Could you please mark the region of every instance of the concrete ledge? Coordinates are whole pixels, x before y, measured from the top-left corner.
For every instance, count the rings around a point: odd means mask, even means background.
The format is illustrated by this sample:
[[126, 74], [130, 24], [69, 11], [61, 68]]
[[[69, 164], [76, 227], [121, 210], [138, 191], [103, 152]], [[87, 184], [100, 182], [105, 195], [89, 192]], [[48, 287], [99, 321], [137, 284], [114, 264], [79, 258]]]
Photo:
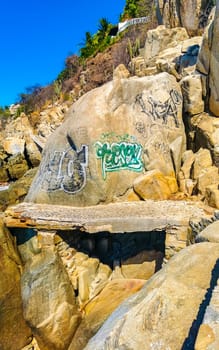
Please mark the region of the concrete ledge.
[[150, 231], [166, 230], [169, 227], [189, 226], [191, 220], [197, 222], [204, 219], [209, 220], [214, 216], [214, 209], [206, 206], [201, 202], [179, 201], [155, 201], [149, 200], [145, 201], [114, 203], [106, 205], [101, 205], [89, 207], [76, 207], [28, 203], [22, 203], [18, 205], [9, 207], [5, 213], [4, 222], [7, 227], [18, 227], [22, 228], [33, 227], [38, 229], [57, 230], [81, 230], [92, 234], [97, 232], [106, 231], [112, 233]]

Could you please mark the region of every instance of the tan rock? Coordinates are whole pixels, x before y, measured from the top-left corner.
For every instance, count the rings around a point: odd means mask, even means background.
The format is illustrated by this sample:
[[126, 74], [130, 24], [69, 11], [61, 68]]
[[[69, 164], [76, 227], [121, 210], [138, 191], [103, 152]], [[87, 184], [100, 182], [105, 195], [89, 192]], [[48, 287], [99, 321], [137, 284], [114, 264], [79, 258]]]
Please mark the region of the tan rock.
[[196, 327], [196, 318], [199, 312], [200, 305], [203, 301], [212, 279], [212, 272], [218, 259], [219, 249], [219, 244], [213, 243], [202, 243], [193, 245], [182, 250], [176, 255], [157, 273], [145, 284], [141, 291], [124, 302], [120, 306], [108, 319], [103, 326], [98, 332], [89, 342], [85, 349], [106, 350], [111, 350], [122, 347], [125, 348], [148, 350], [154, 348], [175, 350], [183, 347], [194, 348], [195, 339], [190, 332], [191, 326]]
[[215, 13], [212, 13], [212, 17], [205, 31], [197, 65], [197, 69], [202, 73], [209, 76], [207, 81], [206, 90], [206, 94], [209, 95], [209, 109], [215, 116], [219, 116], [219, 105], [218, 101], [219, 97], [219, 87], [217, 81], [217, 75], [219, 63], [219, 56], [217, 48], [218, 41], [219, 35], [218, 27], [219, 15], [219, 5], [216, 1], [216, 8]]
[[182, 165], [181, 170], [185, 179], [187, 179], [191, 178], [192, 174], [192, 167], [195, 160], [195, 156], [192, 150], [188, 150], [184, 152], [182, 160]]
[[121, 272], [123, 277], [130, 279], [143, 279], [148, 280], [154, 273], [160, 269], [163, 261], [164, 255], [162, 252], [153, 250], [143, 250], [143, 251], [134, 256], [131, 257], [122, 262], [121, 267]]
[[161, 1], [163, 2], [162, 6], [163, 10], [163, 22], [166, 27], [171, 28], [176, 27], [180, 27], [180, 19], [178, 15], [177, 4], [175, 0], [170, 0], [166, 1]]
[[109, 278], [112, 273], [112, 271], [110, 267], [108, 265], [100, 263], [99, 266], [97, 273], [95, 277], [91, 282], [89, 286], [89, 295], [90, 301], [94, 297], [100, 293], [107, 283]]
[[219, 221], [215, 221], [209, 225], [203, 230], [200, 232], [196, 238], [196, 242], [200, 242], [205, 241], [215, 243], [219, 243]]
[[181, 166], [183, 150], [184, 150], [183, 139], [184, 138], [180, 137], [175, 140], [174, 141], [174, 142], [170, 144], [170, 149], [172, 158], [173, 158], [175, 174], [178, 174], [179, 171]]
[[208, 149], [203, 149], [201, 148], [195, 155], [195, 159], [193, 167], [193, 179], [197, 179], [202, 171], [207, 168], [212, 166], [212, 160], [210, 152]]
[[202, 85], [201, 76], [197, 74], [195, 75], [190, 75], [186, 77], [181, 80], [180, 84], [182, 88], [183, 99], [184, 107], [184, 111], [189, 114], [192, 115], [198, 114], [203, 112], [204, 110], [204, 102], [202, 98]]
[[9, 175], [7, 171], [7, 167], [6, 162], [2, 162], [1, 160], [0, 175], [0, 182], [7, 182], [9, 179]]
[[211, 185], [207, 187], [206, 190], [205, 197], [206, 195], [206, 200], [208, 204], [209, 205], [215, 208], [219, 209], [219, 192], [218, 185]]
[[[34, 232], [30, 232], [30, 236], [28, 240], [25, 241], [27, 242], [21, 243], [18, 246], [18, 250], [21, 257], [23, 263], [25, 264], [27, 261], [32, 259], [34, 255], [40, 253], [41, 249], [38, 239], [37, 235], [34, 235]], [[27, 236], [27, 232], [25, 232], [24, 235]]]
[[144, 280], [130, 279], [117, 279], [107, 283], [105, 287], [102, 291], [96, 298], [89, 302], [85, 308], [85, 316], [76, 332], [71, 344], [68, 350], [82, 350], [90, 338], [96, 333], [103, 323], [107, 318], [123, 300], [140, 290], [145, 282]]
[[40, 253], [33, 256], [32, 260], [27, 262], [21, 282], [22, 296], [24, 312], [24, 317], [31, 328], [40, 348], [47, 350], [53, 349], [56, 350], [66, 349], [80, 321], [80, 315], [77, 307], [73, 289], [69, 279], [62, 263], [55, 252], [53, 247], [45, 249]]
[[127, 197], [127, 201], [139, 201], [140, 199], [140, 198], [132, 189], [128, 192]]
[[27, 325], [23, 317], [22, 302], [20, 288], [20, 277], [22, 269], [22, 265], [14, 243], [12, 237], [7, 229], [3, 227], [2, 221], [0, 218], [0, 257], [1, 255], [0, 264], [1, 273], [0, 286], [0, 302], [1, 306], [0, 319], [0, 350], [15, 350], [20, 349], [31, 342], [31, 330]]
[[183, 40], [182, 46], [182, 50], [181, 48], [182, 53], [186, 53], [191, 46], [196, 45], [197, 45], [201, 46], [203, 39], [203, 35], [199, 35], [201, 36], [195, 36], [191, 37], [188, 39], [184, 41]]
[[78, 290], [79, 302], [82, 304], [86, 303], [90, 298], [90, 285], [91, 283], [95, 278], [98, 268], [99, 264], [99, 260], [95, 258], [90, 258], [85, 261], [82, 262], [81, 266], [78, 270]]
[[0, 211], [2, 211], [3, 212], [7, 207], [9, 203], [9, 192], [7, 188], [6, 190], [0, 191]]
[[25, 141], [24, 139], [20, 139], [15, 137], [7, 137], [3, 142], [3, 147], [6, 152], [11, 155], [14, 155], [18, 153], [24, 154], [25, 145]]
[[186, 28], [187, 32], [191, 35], [197, 32], [199, 25], [199, 17], [202, 1], [198, 0], [195, 2], [192, 0], [183, 0], [185, 1], [180, 1], [180, 15], [181, 23], [184, 28]]
[[130, 73], [127, 69], [124, 64], [121, 64], [117, 66], [113, 73], [113, 79], [122, 79], [130, 77]]
[[26, 136], [26, 150], [28, 158], [31, 163], [33, 167], [35, 167], [39, 166], [41, 159], [41, 152], [40, 152], [38, 147], [37, 146], [30, 137], [28, 139]]
[[200, 327], [195, 346], [195, 348], [199, 349], [217, 350], [219, 346], [219, 327], [218, 323], [219, 315], [219, 285], [218, 280], [216, 281], [217, 276], [214, 275], [217, 270], [218, 264], [216, 264], [212, 272], [212, 278], [210, 290], [211, 292], [211, 297], [208, 305], [205, 311], [203, 321]]
[[197, 178], [197, 187], [198, 191], [202, 194], [205, 194], [206, 190], [206, 187], [210, 186], [208, 185], [218, 184], [219, 182], [219, 178], [218, 169], [216, 166], [212, 166], [207, 168], [202, 169], [200, 173]]
[[206, 0], [202, 1], [198, 0], [195, 2], [192, 0], [178, 1], [174, 0], [170, 0], [162, 1], [164, 0], [159, 0], [161, 10], [163, 19], [165, 26], [170, 28], [183, 26], [191, 37], [198, 34], [203, 31], [199, 28], [203, 28], [206, 24], [209, 12], [213, 6], [213, 1], [211, 4]]
[[18, 179], [22, 177], [28, 170], [29, 168], [27, 162], [25, 158], [21, 153], [17, 153], [9, 158], [8, 161], [8, 166], [7, 164], [8, 169], [11, 179]]
[[35, 169], [31, 169], [26, 172], [25, 173], [23, 176], [13, 183], [10, 184], [8, 191], [8, 204], [14, 204], [23, 201], [24, 197], [26, 196], [31, 185], [33, 179], [36, 174], [37, 170], [36, 167]]
[[117, 79], [89, 92], [81, 97], [70, 109], [65, 121], [53, 134], [45, 147], [40, 168], [33, 182], [25, 201], [82, 206], [87, 206], [118, 201], [131, 188], [136, 177], [148, 170], [159, 169], [165, 176], [174, 176], [174, 165], [171, 156], [170, 145], [178, 138], [182, 137], [182, 153], [185, 149], [185, 140], [184, 125], [182, 121], [182, 100], [180, 87], [173, 76], [166, 73], [161, 73], [155, 76], [138, 78], [136, 77]]
[[209, 80], [209, 93], [210, 91], [209, 106], [210, 110], [215, 116], [219, 116], [219, 83], [217, 77], [218, 76], [219, 62], [218, 42], [219, 40], [219, 3], [217, 0], [216, 4], [216, 8], [213, 27], [212, 36], [212, 42], [210, 55]]
[[178, 190], [178, 186], [176, 178], [172, 176], [165, 176], [165, 180], [166, 179], [171, 192], [171, 194], [175, 194]]
[[195, 350], [206, 350], [210, 348], [208, 346], [214, 342], [215, 338], [214, 332], [210, 326], [205, 324], [201, 324], [195, 344]]
[[201, 113], [200, 115], [195, 116], [190, 119], [190, 131], [191, 129], [190, 135], [193, 134], [193, 139], [192, 141], [196, 149], [197, 148], [206, 148], [210, 150], [211, 150], [212, 157], [214, 162], [214, 165], [218, 166], [219, 164], [219, 131], [218, 133], [219, 127], [218, 118], [211, 115], [207, 113]]
[[182, 40], [188, 39], [188, 35], [185, 29], [180, 27], [171, 29], [167, 28], [166, 27], [162, 25], [163, 26], [159, 26], [155, 29], [149, 30], [147, 33], [145, 45], [145, 54], [144, 58], [147, 60], [157, 55], [163, 50], [167, 48], [169, 46], [177, 46], [179, 42], [180, 41], [184, 41]]
[[191, 179], [185, 179], [185, 193], [189, 194], [187, 195], [192, 195], [193, 193], [193, 191], [197, 183], [198, 182]]
[[207, 75], [209, 74], [210, 64], [210, 43], [212, 39], [213, 23], [213, 18], [209, 23], [204, 32], [203, 37], [202, 43], [200, 49], [197, 62], [197, 70], [201, 73], [205, 75]]
[[149, 199], [162, 200], [167, 199], [171, 196], [171, 191], [170, 187], [166, 178], [160, 171], [156, 170], [152, 170], [150, 171], [149, 171], [144, 175], [139, 176], [134, 182], [134, 189], [137, 194], [144, 200]]

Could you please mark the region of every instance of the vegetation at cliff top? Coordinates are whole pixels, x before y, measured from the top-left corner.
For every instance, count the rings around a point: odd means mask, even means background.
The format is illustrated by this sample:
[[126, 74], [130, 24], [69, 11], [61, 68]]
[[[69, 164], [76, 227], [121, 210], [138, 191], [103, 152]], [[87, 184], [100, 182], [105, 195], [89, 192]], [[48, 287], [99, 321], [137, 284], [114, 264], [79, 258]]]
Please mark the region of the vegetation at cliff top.
[[[105, 18], [100, 18], [97, 32], [92, 35], [90, 32], [86, 32], [84, 41], [79, 51], [79, 55], [73, 55], [66, 58], [64, 69], [59, 74], [55, 80], [48, 86], [44, 88], [36, 84], [36, 85], [26, 88], [26, 91], [20, 94], [18, 102], [20, 106], [17, 111], [18, 116], [22, 111], [27, 114], [32, 112], [44, 102], [50, 100], [53, 102], [59, 99], [61, 95], [63, 99], [68, 99], [69, 97], [68, 93], [63, 93], [63, 86], [65, 82], [75, 76], [79, 75], [82, 70], [86, 69], [86, 64], [88, 59], [94, 57], [97, 53], [105, 51], [109, 47], [116, 42], [118, 42], [123, 36], [123, 34], [116, 37], [111, 36], [110, 32], [115, 27]], [[126, 0], [126, 4], [123, 13], [120, 17], [120, 22], [130, 18], [146, 16], [151, 12], [154, 1], [144, 0]], [[126, 50], [130, 57], [131, 58], [135, 52], [138, 52], [139, 46], [139, 41], [135, 39], [131, 40], [128, 38]], [[9, 109], [7, 108], [1, 108], [0, 113], [0, 117], [3, 116], [10, 115]]]

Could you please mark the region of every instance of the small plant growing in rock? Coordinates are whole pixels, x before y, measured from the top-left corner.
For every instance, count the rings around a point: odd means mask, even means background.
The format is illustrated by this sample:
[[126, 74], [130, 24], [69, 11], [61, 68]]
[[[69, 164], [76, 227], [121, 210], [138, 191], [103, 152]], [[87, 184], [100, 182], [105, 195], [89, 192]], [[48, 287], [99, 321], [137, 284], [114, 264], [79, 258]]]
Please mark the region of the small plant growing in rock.
[[135, 57], [139, 55], [140, 43], [139, 37], [138, 39], [137, 37], [133, 44], [129, 38], [128, 39], [127, 45], [127, 49], [130, 59], [130, 60]]

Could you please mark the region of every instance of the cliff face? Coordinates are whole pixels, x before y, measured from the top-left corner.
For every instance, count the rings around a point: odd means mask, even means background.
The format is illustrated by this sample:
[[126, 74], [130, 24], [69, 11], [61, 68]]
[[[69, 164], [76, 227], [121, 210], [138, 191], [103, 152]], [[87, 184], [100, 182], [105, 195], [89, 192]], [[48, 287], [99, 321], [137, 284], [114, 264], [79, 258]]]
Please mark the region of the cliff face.
[[[218, 156], [219, 152], [218, 115], [218, 35], [217, 31], [219, 0], [215, 11], [210, 13], [213, 1], [159, 1], [159, 10], [164, 25], [157, 26], [154, 22], [140, 30], [140, 50], [134, 51], [140, 25], [131, 29], [135, 36], [131, 47], [124, 41], [90, 59], [85, 69], [80, 71], [74, 81], [66, 81], [72, 88], [69, 100], [52, 101], [31, 114], [12, 115], [10, 122], [4, 124], [0, 136], [0, 182], [13, 182], [8, 189], [0, 192], [0, 205], [3, 210], [10, 204], [25, 200], [25, 205], [7, 209], [4, 220], [17, 238], [18, 252], [8, 231], [3, 228], [0, 234], [0, 248], [4, 273], [3, 283], [0, 281], [1, 298], [4, 311], [0, 333], [0, 346], [3, 350], [20, 349], [28, 343], [32, 334], [41, 349], [82, 350], [112, 312], [124, 299], [138, 291], [145, 285], [141, 292], [130, 298], [115, 311], [100, 331], [88, 344], [86, 349], [115, 349], [119, 348], [148, 349], [178, 349], [194, 344], [200, 327], [197, 349], [206, 341], [213, 349], [217, 350], [217, 327], [211, 318], [212, 312], [208, 310], [202, 327], [193, 320], [200, 321], [199, 310], [206, 311], [205, 293], [210, 285], [207, 301], [214, 295], [215, 316], [217, 320], [217, 288], [213, 294], [218, 276], [216, 224], [211, 228], [210, 223], [218, 220], [219, 196]], [[198, 233], [197, 241], [206, 240], [213, 243], [198, 244], [182, 249], [194, 242]], [[20, 328], [16, 335], [17, 343], [14, 348], [14, 328]], [[189, 330], [195, 323], [196, 336]], [[17, 319], [10, 311], [13, 307], [17, 312]], [[13, 230], [12, 222], [19, 227]]]

